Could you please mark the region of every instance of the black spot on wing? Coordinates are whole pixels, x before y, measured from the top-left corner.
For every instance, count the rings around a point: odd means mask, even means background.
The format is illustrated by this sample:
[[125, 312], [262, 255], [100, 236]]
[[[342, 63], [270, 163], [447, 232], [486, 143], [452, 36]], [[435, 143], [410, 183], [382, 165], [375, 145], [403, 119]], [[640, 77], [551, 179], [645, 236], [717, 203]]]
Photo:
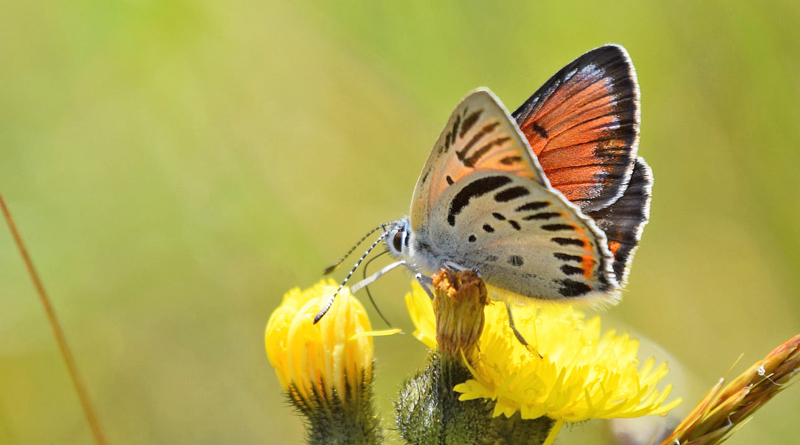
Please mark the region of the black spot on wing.
[[539, 134], [542, 138], [547, 139], [549, 135], [545, 128], [539, 125], [535, 122], [531, 123], [531, 128]]
[[575, 297], [583, 295], [592, 291], [592, 288], [588, 284], [570, 279], [564, 279], [560, 280], [554, 280], [562, 286], [558, 289], [560, 294], [566, 297]]
[[446, 178], [446, 182], [447, 180], [448, 185], [452, 185], [454, 182], [451, 176], [447, 175]]
[[534, 220], [546, 220], [554, 218], [560, 217], [560, 213], [554, 212], [545, 212], [536, 214], [524, 216], [522, 219], [527, 221]]
[[448, 133], [447, 138], [447, 142], [445, 148], [445, 152], [451, 146], [455, 143], [456, 137], [458, 133], [461, 122], [461, 116], [457, 116], [453, 126], [451, 132]]
[[567, 230], [574, 231], [575, 227], [569, 224], [548, 224], [540, 226], [542, 229], [548, 231], [560, 231]]
[[561, 266], [561, 270], [564, 274], [569, 275], [582, 275], [584, 271], [583, 270], [582, 268], [569, 265], [566, 265], [566, 264]]
[[550, 205], [550, 202], [544, 201], [533, 201], [535, 202], [530, 202], [523, 205], [514, 210], [518, 212], [529, 211], [534, 211], [539, 210], [546, 207]]
[[463, 162], [465, 161], [467, 153], [472, 147], [474, 145], [483, 138], [483, 137], [492, 132], [500, 125], [500, 121], [495, 121], [487, 124], [482, 127], [464, 147], [462, 150], [456, 152], [457, 158]]
[[492, 233], [494, 232], [494, 228], [490, 225], [488, 224], [484, 224], [482, 228], [484, 228], [482, 229], [488, 233]]
[[475, 235], [471, 235], [468, 237], [468, 241], [471, 243], [474, 243], [476, 241], [476, 237]]
[[509, 165], [509, 166], [522, 161], [522, 157], [513, 155], [511, 156], [507, 156], [501, 159], [500, 160], [499, 162], [504, 165]]
[[466, 134], [473, 126], [478, 120], [483, 111], [482, 109], [473, 112], [466, 117], [463, 122], [461, 128], [459, 136], [462, 139]]
[[485, 261], [490, 262], [496, 262], [499, 258], [496, 256], [491, 254], [486, 256]]
[[455, 218], [469, 203], [471, 199], [479, 197], [498, 189], [511, 182], [511, 179], [505, 176], [489, 176], [477, 179], [467, 185], [457, 193], [450, 203], [447, 220], [451, 226], [455, 226]]
[[479, 160], [495, 146], [499, 146], [512, 139], [509, 137], [498, 137], [478, 149], [468, 157], [459, 156], [459, 158], [462, 162], [464, 166], [472, 168], [476, 165]]
[[500, 202], [507, 202], [530, 194], [529, 190], [522, 186], [515, 186], [497, 193], [494, 197], [495, 201]]
[[581, 263], [582, 261], [582, 257], [577, 255], [573, 255], [557, 252], [556, 252], [552, 255], [556, 258], [563, 261], [571, 261]]
[[496, 212], [492, 213], [493, 217], [498, 220], [502, 220], [501, 221], [506, 219], [504, 215], [503, 215], [499, 213]]
[[562, 246], [571, 245], [581, 247], [585, 247], [585, 240], [570, 238], [555, 237], [550, 240]]
[[524, 262], [523, 258], [517, 255], [510, 255], [507, 261], [510, 265], [517, 267], [521, 267], [524, 263]]
[[521, 230], [521, 226], [520, 225], [517, 221], [513, 220], [508, 220], [509, 224], [516, 230], [518, 231]]

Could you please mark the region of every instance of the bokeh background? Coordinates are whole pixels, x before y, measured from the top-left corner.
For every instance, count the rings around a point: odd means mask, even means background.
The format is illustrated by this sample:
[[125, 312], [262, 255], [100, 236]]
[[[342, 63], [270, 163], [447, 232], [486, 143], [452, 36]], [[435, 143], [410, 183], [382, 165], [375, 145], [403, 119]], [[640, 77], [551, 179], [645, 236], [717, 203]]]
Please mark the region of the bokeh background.
[[[599, 2], [349, 1], [270, 2], [41, 0], [30, 2], [2, 1], [0, 20], [0, 185], [53, 299], [111, 443], [296, 443], [302, 440], [302, 424], [287, 407], [263, 349], [263, 326], [287, 289], [316, 283], [321, 272], [369, 228], [407, 213], [416, 178], [451, 109], [468, 90], [487, 85], [513, 110], [562, 66], [589, 49], [612, 41], [628, 48], [638, 72], [643, 104], [640, 153], [652, 165], [656, 179], [651, 217], [622, 304], [608, 313], [672, 353], [676, 372], [709, 388], [743, 354], [736, 373], [800, 330], [800, 3], [793, 1], [629, 1], [614, 5]], [[0, 443], [88, 443], [91, 438], [43, 313], [6, 228], [0, 229]], [[426, 351], [409, 334], [376, 339], [378, 400], [389, 425], [391, 401], [403, 378], [422, 365]], [[794, 386], [761, 411], [730, 443], [797, 443], [800, 393]], [[401, 300], [410, 279], [398, 272], [372, 288], [394, 325], [411, 328]], [[687, 394], [687, 408], [700, 395]]]

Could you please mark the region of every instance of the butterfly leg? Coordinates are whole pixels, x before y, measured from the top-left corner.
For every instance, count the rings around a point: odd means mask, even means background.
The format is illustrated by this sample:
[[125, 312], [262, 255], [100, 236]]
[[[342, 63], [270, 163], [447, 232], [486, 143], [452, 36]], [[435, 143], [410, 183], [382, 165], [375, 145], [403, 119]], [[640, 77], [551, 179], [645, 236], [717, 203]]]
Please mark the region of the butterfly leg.
[[462, 272], [466, 270], [468, 270], [468, 268], [458, 264], [451, 261], [444, 261], [443, 266], [445, 268], [454, 271], [458, 272]]
[[420, 273], [416, 273], [414, 276], [416, 280], [417, 280], [428, 295], [431, 300], [433, 300], [434, 296], [431, 290], [432, 284], [432, 280], [431, 278]]
[[449, 261], [445, 261], [443, 264], [444, 267], [450, 270], [458, 272], [462, 272], [468, 270], [470, 270], [478, 275], [479, 278], [483, 276], [477, 268], [468, 268], [457, 263]]
[[390, 264], [386, 266], [380, 270], [369, 277], [365, 278], [359, 282], [354, 285], [351, 289], [351, 293], [355, 294], [357, 292], [361, 289], [366, 287], [374, 282], [383, 275], [390, 271], [399, 266], [406, 265], [406, 261], [402, 260]]
[[535, 347], [529, 344], [523, 336], [517, 329], [514, 322], [512, 310], [511, 306], [507, 301], [505, 304], [509, 321], [510, 327], [518, 341], [530, 352], [534, 352], [540, 357], [538, 358], [543, 358], [541, 354], [537, 351]]

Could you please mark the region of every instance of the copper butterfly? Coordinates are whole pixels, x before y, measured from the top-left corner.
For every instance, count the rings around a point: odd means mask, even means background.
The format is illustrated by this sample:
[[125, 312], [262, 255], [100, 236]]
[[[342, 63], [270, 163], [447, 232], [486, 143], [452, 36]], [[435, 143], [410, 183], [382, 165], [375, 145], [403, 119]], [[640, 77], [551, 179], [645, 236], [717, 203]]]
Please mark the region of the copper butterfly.
[[559, 71], [511, 115], [491, 91], [483, 87], [469, 93], [457, 106], [435, 144], [415, 186], [409, 216], [384, 226], [384, 232], [370, 249], [383, 239], [389, 253], [399, 260], [382, 271], [403, 264], [423, 278], [443, 268], [477, 271], [483, 279], [492, 297], [515, 305], [535, 301], [561, 301], [612, 304], [618, 301], [620, 286], [626, 281], [628, 267], [649, 215], [652, 180], [650, 168], [637, 154], [640, 121], [639, 92], [635, 70], [624, 47], [608, 45], [589, 51]]

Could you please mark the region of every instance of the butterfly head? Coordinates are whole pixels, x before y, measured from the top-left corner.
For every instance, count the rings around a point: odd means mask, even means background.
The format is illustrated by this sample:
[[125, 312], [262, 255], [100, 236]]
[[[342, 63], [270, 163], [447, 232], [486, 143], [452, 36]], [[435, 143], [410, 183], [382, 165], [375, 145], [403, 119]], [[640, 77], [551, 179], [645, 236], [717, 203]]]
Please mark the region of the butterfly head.
[[388, 250], [393, 256], [400, 258], [404, 258], [408, 257], [411, 236], [410, 223], [409, 218], [403, 218], [394, 222], [389, 230], [384, 240]]

